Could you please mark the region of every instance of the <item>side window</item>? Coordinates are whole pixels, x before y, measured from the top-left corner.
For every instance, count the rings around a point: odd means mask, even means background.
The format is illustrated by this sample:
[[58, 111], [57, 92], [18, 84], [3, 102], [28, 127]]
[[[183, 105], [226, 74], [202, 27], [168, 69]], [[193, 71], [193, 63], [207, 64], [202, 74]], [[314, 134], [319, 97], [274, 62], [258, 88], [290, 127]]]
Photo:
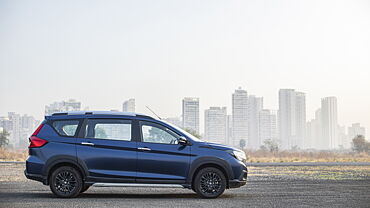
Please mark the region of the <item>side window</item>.
[[131, 121], [129, 120], [117, 119], [89, 119], [87, 123], [85, 134], [85, 138], [105, 139], [114, 140], [131, 141]]
[[158, 125], [145, 122], [141, 122], [142, 141], [144, 142], [153, 143], [172, 144], [178, 144], [178, 135], [172, 131], [164, 127]]
[[53, 127], [58, 133], [59, 134], [63, 136], [74, 136], [76, 132], [77, 128], [79, 124], [79, 121], [77, 120], [56, 120], [58, 121], [54, 121], [52, 124]]

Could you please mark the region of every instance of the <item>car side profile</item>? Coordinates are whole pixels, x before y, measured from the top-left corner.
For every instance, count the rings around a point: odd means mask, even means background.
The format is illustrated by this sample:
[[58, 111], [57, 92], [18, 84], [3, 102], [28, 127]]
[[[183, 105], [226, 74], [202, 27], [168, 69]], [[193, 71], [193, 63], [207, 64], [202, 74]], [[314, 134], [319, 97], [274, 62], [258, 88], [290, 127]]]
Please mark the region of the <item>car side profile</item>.
[[158, 120], [148, 116], [134, 113], [104, 112], [92, 111], [94, 112], [77, 112], [55, 113], [46, 117], [29, 139], [29, 157], [27, 158], [25, 174], [28, 179], [39, 181], [45, 185], [49, 185], [51, 190], [56, 196], [66, 198], [75, 197], [92, 186], [120, 186], [124, 187], [139, 186], [162, 187], [180, 187], [192, 189], [202, 198], [215, 198], [221, 195], [225, 189], [239, 187], [246, 184], [247, 176], [246, 158], [245, 153], [237, 149], [223, 145], [210, 143], [200, 140], [183, 130], [162, 120]]

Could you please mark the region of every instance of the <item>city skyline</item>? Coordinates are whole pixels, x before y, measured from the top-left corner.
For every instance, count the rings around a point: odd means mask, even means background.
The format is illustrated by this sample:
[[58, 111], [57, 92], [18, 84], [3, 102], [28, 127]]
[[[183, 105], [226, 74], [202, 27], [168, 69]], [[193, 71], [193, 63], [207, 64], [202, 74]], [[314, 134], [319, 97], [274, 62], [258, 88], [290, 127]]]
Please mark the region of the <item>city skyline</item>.
[[[33, 112], [17, 110], [14, 107], [9, 110], [2, 108], [0, 110], [0, 115], [7, 115], [8, 112], [16, 112], [22, 114], [31, 114], [38, 120], [43, 119], [46, 111], [45, 107], [48, 105], [56, 105], [57, 103], [66, 102], [73, 102], [77, 100], [83, 104], [81, 109], [86, 110], [115, 110], [122, 111], [122, 106], [126, 99], [122, 99], [120, 102], [112, 104], [105, 104], [105, 107], [93, 107], [98, 105], [92, 103], [88, 104], [82, 100], [75, 97], [73, 98], [66, 97], [64, 102], [63, 99], [52, 100], [47, 104], [42, 104], [38, 106], [37, 111], [32, 111]], [[315, 101], [318, 105], [314, 107], [307, 105], [306, 120], [308, 121], [315, 118], [315, 116], [317, 109], [321, 108], [321, 99], [325, 97], [335, 97], [339, 100], [342, 100], [336, 96], [331, 95], [322, 97]], [[357, 122], [366, 127], [366, 129], [370, 129], [370, 124], [368, 128], [367, 122], [361, 122], [362, 119], [356, 120], [349, 120], [345, 122], [342, 116], [339, 116], [344, 113], [340, 111], [340, 104], [338, 107], [338, 123], [347, 126]], [[176, 117], [181, 115], [181, 108], [178, 108], [178, 106], [173, 106], [176, 108], [175, 112], [170, 112], [162, 113], [164, 109], [158, 108], [154, 109], [156, 113], [161, 113], [160, 116], [165, 118], [170, 117]], [[228, 110], [227, 114], [231, 115], [232, 108], [232, 104], [231, 99], [229, 100], [225, 98], [223, 103], [227, 103], [224, 105], [209, 104], [208, 106], [200, 104], [200, 110], [201, 112], [208, 108], [212, 106], [225, 106]], [[142, 104], [138, 106], [135, 105], [135, 112], [146, 114], [153, 114], [145, 107], [149, 105]], [[277, 111], [279, 108], [278, 97], [278, 92], [275, 105], [264, 107], [268, 109]], [[172, 103], [181, 103], [183, 97], [176, 101], [170, 100], [168, 101]], [[271, 100], [271, 98], [267, 98], [262, 95], [258, 95], [258, 97], [261, 97], [265, 100]], [[135, 104], [135, 98], [131, 98], [126, 100], [127, 101], [132, 100]], [[205, 123], [202, 116], [200, 124], [202, 127], [202, 122]], [[208, 100], [203, 99], [203, 103], [210, 103], [206, 101]], [[308, 93], [305, 94], [309, 97], [311, 96]], [[251, 94], [254, 96], [255, 92]], [[265, 104], [265, 102], [262, 103]], [[33, 113], [37, 112], [39, 113]]]
[[[218, 106], [210, 106], [206, 109], [199, 109], [200, 98], [192, 97], [186, 97], [182, 99], [182, 114], [174, 117], [165, 117], [161, 116], [165, 120], [185, 129], [191, 129], [201, 134], [204, 139], [214, 142], [226, 144], [238, 147], [241, 139], [245, 140], [247, 148], [258, 149], [266, 139], [272, 139], [278, 141], [282, 149], [292, 149], [296, 148], [303, 149], [331, 149], [350, 148], [351, 138], [358, 133], [363, 133], [366, 137], [366, 128], [361, 124], [357, 122], [353, 122], [349, 127], [338, 122], [337, 98], [332, 96], [321, 98], [321, 107], [316, 110], [314, 119], [306, 119], [306, 94], [292, 89], [279, 89], [279, 109], [277, 110], [264, 108], [263, 103], [264, 97], [260, 97], [255, 95], [249, 95], [247, 91], [239, 87], [231, 96], [233, 105], [231, 114], [227, 112], [227, 108]], [[83, 105], [80, 101], [73, 99], [69, 99], [65, 101], [56, 101], [45, 106], [45, 115], [49, 115], [56, 112], [67, 111], [94, 110]], [[20, 129], [18, 122], [24, 117], [28, 120], [37, 120], [32, 116], [22, 115], [12, 112], [8, 112], [8, 117], [0, 116], [2, 122], [0, 127], [16, 125], [10, 129], [17, 134], [23, 131], [23, 135], [30, 133], [32, 129], [28, 128], [25, 130]], [[135, 111], [135, 98], [131, 98], [123, 102], [122, 112]], [[201, 117], [204, 121], [204, 126], [200, 126]], [[22, 140], [20, 137], [12, 135], [18, 141]], [[113, 111], [118, 111], [115, 109], [109, 109]]]
[[[307, 105], [307, 120], [314, 119], [316, 110], [321, 107], [321, 99], [324, 97], [328, 97], [335, 96], [340, 101], [337, 101], [341, 103], [338, 107], [338, 123], [344, 125], [349, 126], [354, 123], [359, 122], [368, 129], [370, 129], [370, 123], [365, 122], [369, 116], [365, 116], [366, 113], [362, 114], [355, 118], [345, 120], [343, 114], [345, 114], [343, 108], [341, 101], [343, 99], [337, 96], [331, 94], [329, 95], [325, 95], [321, 97], [314, 101], [309, 101], [310, 103], [314, 102], [316, 106]], [[181, 104], [181, 96], [178, 100], [169, 99], [169, 102], [173, 104], [171, 112], [164, 110], [166, 109], [161, 108], [161, 104], [156, 102], [151, 105], [146, 104], [142, 104], [135, 106], [137, 112], [147, 114], [152, 114], [146, 107], [147, 106], [151, 107], [158, 114], [162, 117], [175, 117], [181, 114], [181, 108], [177, 107]], [[34, 110], [29, 111], [21, 109], [29, 109], [29, 106], [25, 105], [16, 108], [14, 107], [8, 107], [10, 109], [0, 108], [0, 115], [5, 115], [9, 112], [17, 112], [21, 114], [31, 114], [39, 120], [43, 118], [45, 111], [45, 102], [39, 105], [41, 106], [36, 106]], [[78, 100], [84, 104], [84, 108], [86, 107], [91, 110], [117, 110], [121, 111], [124, 98], [116, 103], [106, 103], [101, 105], [93, 103], [88, 103], [81, 99], [77, 97], [73, 97], [72, 100]], [[211, 106], [225, 106], [228, 110], [227, 114], [231, 114], [232, 105], [231, 100], [226, 98], [219, 104], [213, 104], [203, 98], [203, 101], [200, 105], [200, 110], [201, 112]], [[278, 93], [276, 93], [276, 99], [275, 104], [271, 104], [271, 98], [259, 94], [257, 95], [264, 98], [264, 105], [266, 109], [277, 110], [279, 109], [278, 104]], [[71, 97], [64, 97], [62, 98], [48, 101], [48, 103], [58, 102], [64, 100], [71, 100]], [[204, 122], [202, 117], [200, 123], [201, 127]], [[307, 93], [306, 93], [309, 98], [313, 96]], [[266, 104], [266, 100], [270, 101], [270, 104]], [[230, 90], [230, 94], [231, 92], [234, 90]]]

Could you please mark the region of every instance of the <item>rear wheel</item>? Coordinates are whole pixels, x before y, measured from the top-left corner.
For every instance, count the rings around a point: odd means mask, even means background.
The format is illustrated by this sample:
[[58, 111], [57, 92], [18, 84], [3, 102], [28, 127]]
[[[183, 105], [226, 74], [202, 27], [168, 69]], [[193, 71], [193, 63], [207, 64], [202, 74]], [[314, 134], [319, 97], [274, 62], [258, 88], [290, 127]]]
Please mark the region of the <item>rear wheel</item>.
[[194, 182], [193, 190], [201, 197], [204, 198], [216, 198], [222, 194], [225, 191], [226, 187], [226, 178], [223, 173], [219, 169], [211, 167], [201, 169], [196, 176]]
[[78, 196], [78, 195], [81, 191], [83, 187], [83, 184], [82, 179], [80, 174], [75, 168], [68, 166], [62, 166], [53, 171], [50, 177], [49, 182], [51, 191], [57, 196], [63, 198], [70, 198]]

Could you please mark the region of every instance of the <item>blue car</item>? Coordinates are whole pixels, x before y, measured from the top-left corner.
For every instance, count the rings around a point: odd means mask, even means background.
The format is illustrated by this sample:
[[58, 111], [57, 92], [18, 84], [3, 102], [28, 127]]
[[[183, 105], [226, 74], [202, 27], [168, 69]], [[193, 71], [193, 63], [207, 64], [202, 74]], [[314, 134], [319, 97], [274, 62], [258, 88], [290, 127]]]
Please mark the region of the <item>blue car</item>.
[[155, 119], [149, 116], [134, 113], [102, 112], [92, 111], [94, 112], [77, 112], [55, 113], [50, 116], [46, 116], [44, 120], [29, 139], [29, 157], [27, 158], [25, 174], [28, 179], [39, 181], [45, 185], [49, 185], [51, 190], [56, 196], [66, 198], [75, 197], [86, 190], [91, 186], [101, 186], [105, 187], [112, 186], [133, 187], [137, 186], [162, 187], [179, 187], [193, 189], [201, 198], [215, 198], [219, 196], [228, 188], [235, 188], [245, 185], [247, 177], [246, 157], [244, 152], [234, 148], [223, 145], [210, 143], [202, 141], [181, 129], [164, 121]]

